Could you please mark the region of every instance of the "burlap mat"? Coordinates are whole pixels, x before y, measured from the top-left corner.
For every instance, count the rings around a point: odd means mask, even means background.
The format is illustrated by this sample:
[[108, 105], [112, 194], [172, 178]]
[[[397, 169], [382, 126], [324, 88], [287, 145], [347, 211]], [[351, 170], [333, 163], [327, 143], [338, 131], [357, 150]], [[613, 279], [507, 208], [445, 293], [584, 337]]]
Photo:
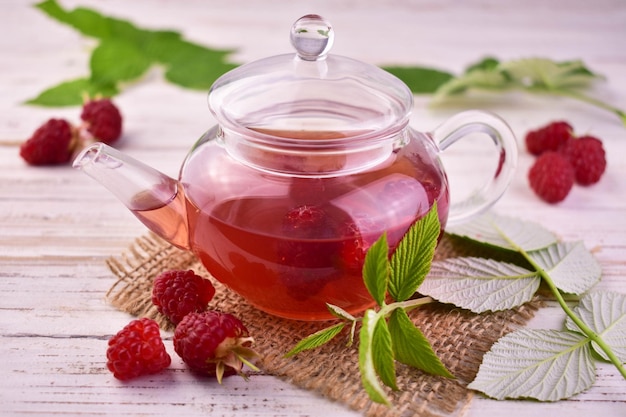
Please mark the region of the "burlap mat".
[[[213, 280], [217, 290], [216, 297], [211, 301], [210, 308], [234, 314], [244, 322], [255, 339], [255, 349], [262, 356], [257, 364], [265, 372], [282, 378], [299, 387], [317, 392], [329, 399], [340, 402], [368, 417], [389, 416], [422, 416], [426, 417], [461, 416], [470, 404], [473, 393], [465, 387], [475, 376], [484, 354], [498, 338], [527, 322], [538, 308], [539, 302], [530, 303], [515, 310], [479, 315], [437, 304], [414, 310], [409, 315], [431, 342], [439, 357], [458, 379], [449, 379], [429, 375], [401, 364], [397, 365], [399, 392], [389, 392], [392, 408], [371, 402], [361, 385], [358, 367], [358, 342], [348, 349], [345, 345], [346, 338], [338, 337], [323, 347], [285, 359], [283, 355], [304, 337], [330, 324], [310, 323], [280, 319], [262, 312], [249, 305], [241, 298]], [[137, 316], [154, 318], [165, 330], [172, 330], [171, 324], [159, 314], [151, 302], [152, 281], [155, 276], [168, 269], [192, 269], [204, 276], [210, 276], [194, 256], [174, 247], [150, 233], [137, 239], [126, 253], [108, 260], [108, 264], [118, 279], [107, 295], [111, 304], [124, 311]], [[473, 254], [466, 247], [445, 236], [437, 250], [436, 259]]]

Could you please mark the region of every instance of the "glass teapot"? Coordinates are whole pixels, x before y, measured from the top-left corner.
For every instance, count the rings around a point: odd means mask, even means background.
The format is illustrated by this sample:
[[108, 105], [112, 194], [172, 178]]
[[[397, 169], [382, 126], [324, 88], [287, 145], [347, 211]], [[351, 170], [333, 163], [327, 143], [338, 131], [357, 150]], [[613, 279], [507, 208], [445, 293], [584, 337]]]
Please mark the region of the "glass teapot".
[[[74, 166], [96, 179], [120, 199], [147, 227], [175, 246], [194, 252], [211, 275], [261, 310], [287, 319], [322, 320], [331, 318], [325, 303], [334, 304], [353, 314], [374, 305], [362, 281], [361, 271], [366, 251], [385, 231], [392, 250], [414, 222], [426, 214], [436, 201], [442, 229], [447, 223], [461, 222], [489, 207], [502, 195], [509, 183], [517, 161], [516, 139], [505, 122], [493, 114], [476, 111], [461, 112], [430, 133], [421, 133], [408, 126], [413, 103], [412, 92], [399, 79], [372, 65], [328, 53], [335, 37], [330, 24], [318, 15], [308, 15], [296, 21], [289, 34], [296, 53], [281, 55], [242, 65], [219, 78], [210, 89], [208, 102], [218, 124], [201, 136], [184, 161], [177, 181], [99, 142], [87, 148], [75, 159]], [[497, 150], [497, 168], [483, 187], [462, 201], [450, 205], [448, 181], [438, 154], [456, 141], [476, 132], [487, 137]]]

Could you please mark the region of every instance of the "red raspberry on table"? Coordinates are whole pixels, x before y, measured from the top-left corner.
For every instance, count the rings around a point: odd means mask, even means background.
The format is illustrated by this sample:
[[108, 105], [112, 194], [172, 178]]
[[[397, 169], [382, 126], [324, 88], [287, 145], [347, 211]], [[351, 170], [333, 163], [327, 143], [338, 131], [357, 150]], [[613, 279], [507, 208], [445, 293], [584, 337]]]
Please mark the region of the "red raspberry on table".
[[133, 320], [108, 341], [107, 358], [107, 367], [117, 379], [128, 380], [143, 375], [154, 374], [168, 367], [171, 363], [171, 359], [162, 341], [158, 324], [153, 320], [146, 318]]
[[53, 165], [66, 163], [70, 160], [76, 144], [75, 136], [71, 124], [65, 120], [52, 118], [38, 128], [28, 140], [21, 145], [20, 150], [20, 155], [29, 165]]
[[231, 314], [208, 310], [201, 313], [189, 313], [176, 327], [173, 341], [175, 351], [192, 371], [202, 375], [215, 376], [220, 384], [223, 377], [238, 374], [246, 378], [242, 371], [244, 362], [256, 369], [248, 360], [258, 355], [250, 347], [253, 342], [248, 330], [240, 320]]
[[571, 125], [564, 121], [556, 121], [538, 129], [528, 132], [525, 138], [527, 148], [530, 153], [534, 155], [539, 155], [547, 151], [555, 151], [563, 146], [573, 138], [573, 129]]
[[86, 130], [97, 140], [110, 145], [118, 140], [121, 135], [122, 129], [122, 117], [118, 108], [108, 99], [99, 99], [95, 100], [91, 100], [85, 103], [80, 117], [85, 123]]
[[583, 136], [569, 142], [561, 151], [570, 161], [574, 169], [576, 182], [581, 185], [590, 185], [598, 182], [606, 169], [606, 157], [602, 142], [594, 136]]
[[178, 324], [187, 313], [204, 311], [208, 304], [215, 294], [215, 288], [209, 280], [197, 275], [191, 270], [186, 271], [178, 270], [171, 270], [162, 273], [155, 278], [153, 284], [152, 297], [152, 301], [160, 313], [165, 315], [174, 324]]
[[565, 199], [573, 186], [575, 174], [574, 169], [568, 159], [560, 153], [553, 151], [548, 151], [539, 156], [529, 171], [528, 176], [529, 182], [531, 187], [538, 196], [549, 203], [556, 203]]

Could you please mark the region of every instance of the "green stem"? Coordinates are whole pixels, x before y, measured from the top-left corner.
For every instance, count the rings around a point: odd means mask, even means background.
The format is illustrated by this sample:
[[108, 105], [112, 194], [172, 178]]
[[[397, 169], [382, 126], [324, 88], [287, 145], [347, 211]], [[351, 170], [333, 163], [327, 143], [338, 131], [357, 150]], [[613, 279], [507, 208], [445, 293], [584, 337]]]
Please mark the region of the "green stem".
[[559, 304], [568, 317], [570, 317], [578, 327], [589, 339], [597, 344], [604, 351], [611, 362], [618, 370], [622, 376], [626, 379], [626, 370], [620, 360], [602, 338], [602, 337], [585, 324], [570, 308], [567, 304], [561, 293], [554, 283], [550, 276], [522, 249], [516, 246], [517, 249], [524, 257], [536, 270], [550, 289]]
[[391, 303], [393, 304], [385, 305], [380, 311], [385, 310], [384, 314], [385, 316], [389, 314], [394, 310], [398, 308], [403, 308], [407, 312], [419, 307], [423, 305], [435, 302], [433, 298], [426, 296], [427, 297], [422, 297], [415, 299], [411, 299], [406, 301]]
[[571, 90], [551, 89], [549, 91], [557, 95], [568, 97], [579, 100], [598, 107], [602, 109], [607, 110], [617, 115], [620, 119], [622, 123], [626, 126], [626, 112], [619, 109], [604, 102], [576, 91]]
[[395, 309], [401, 308], [408, 312], [414, 309], [427, 304], [435, 302], [435, 300], [429, 296], [421, 297], [420, 298], [412, 299], [400, 302], [394, 302], [390, 304], [383, 304], [378, 311], [376, 315], [380, 317], [388, 317]]

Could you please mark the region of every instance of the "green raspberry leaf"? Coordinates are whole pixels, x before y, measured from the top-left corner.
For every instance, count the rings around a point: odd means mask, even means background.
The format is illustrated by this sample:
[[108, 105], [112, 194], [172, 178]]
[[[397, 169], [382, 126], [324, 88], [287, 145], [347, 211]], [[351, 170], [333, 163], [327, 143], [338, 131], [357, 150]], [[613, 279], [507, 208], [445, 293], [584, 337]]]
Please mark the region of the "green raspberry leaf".
[[67, 24], [86, 36], [98, 39], [118, 38], [119, 39], [123, 38], [128, 40], [135, 39], [141, 35], [142, 31], [128, 21], [114, 18], [106, 17], [94, 10], [82, 7], [77, 7], [71, 11], [67, 11], [61, 8], [55, 0], [48, 0], [35, 5], [50, 17], [62, 23]]
[[541, 401], [556, 401], [570, 397], [591, 387], [595, 380], [595, 366], [587, 338], [579, 333], [550, 330], [522, 329], [509, 334], [498, 340], [485, 355], [476, 378], [467, 387], [480, 391], [493, 398], [501, 400], [508, 399], [532, 398]]
[[34, 98], [25, 102], [28, 104], [52, 107], [71, 106], [79, 106], [83, 104], [85, 96], [94, 97], [96, 96], [109, 97], [113, 96], [119, 92], [116, 87], [112, 85], [103, 85], [95, 83], [91, 80], [86, 78], [80, 78], [59, 84], [44, 91]]
[[293, 356], [305, 350], [309, 350], [314, 349], [327, 343], [343, 330], [346, 324], [347, 323], [341, 322], [327, 328], [323, 329], [308, 336], [297, 343], [295, 347], [285, 354], [285, 357]]
[[453, 78], [452, 74], [432, 68], [416, 67], [384, 66], [382, 68], [402, 80], [410, 89], [414, 94], [430, 94], [435, 92], [439, 87]]
[[127, 81], [137, 79], [147, 71], [151, 64], [151, 62], [135, 44], [123, 40], [113, 39], [109, 39], [101, 42], [99, 46], [93, 51], [90, 62], [92, 80], [96, 83], [101, 84], [114, 84], [121, 81]]
[[441, 361], [434, 351], [429, 341], [417, 327], [412, 323], [405, 310], [400, 308], [394, 310], [390, 316], [388, 325], [396, 360], [405, 364], [422, 370], [431, 374], [454, 378]]
[[378, 322], [381, 318], [372, 310], [366, 310], [363, 318], [362, 327], [359, 333], [359, 366], [361, 377], [362, 385], [372, 401], [383, 404], [389, 405], [389, 400], [377, 376], [376, 362], [382, 362], [379, 358], [375, 359], [374, 343], [375, 331]]
[[385, 319], [381, 317], [376, 322], [372, 339], [372, 346], [374, 366], [376, 371], [383, 383], [394, 390], [397, 390], [395, 367], [391, 336]]
[[388, 257], [389, 249], [386, 233], [384, 233], [375, 243], [371, 245], [366, 254], [363, 269], [363, 277], [365, 285], [371, 295], [378, 305], [383, 306], [388, 285], [390, 270], [390, 265]]
[[484, 58], [479, 61], [468, 66], [465, 71], [465, 74], [475, 71], [497, 71], [500, 64], [500, 62], [497, 58], [488, 56]]
[[391, 259], [391, 272], [388, 290], [395, 301], [403, 301], [412, 297], [428, 273], [434, 254], [440, 232], [440, 225], [436, 203], [428, 213], [411, 227], [400, 242]]
[[[161, 30], [156, 31], [139, 28], [128, 21], [104, 16], [94, 10], [78, 7], [70, 11], [64, 10], [55, 0], [47, 0], [35, 5], [50, 17], [77, 30], [83, 35], [100, 40], [100, 44], [94, 50], [90, 59], [91, 80], [85, 91], [91, 95], [98, 93], [103, 96], [109, 97], [119, 93], [121, 83], [140, 78], [152, 65], [161, 64], [165, 66], [165, 76], [167, 80], [185, 88], [208, 90], [217, 78], [238, 65], [227, 62], [226, 58], [233, 51], [208, 48], [183, 40], [178, 32]], [[45, 92], [44, 96], [28, 101], [28, 104], [44, 104], [49, 106], [82, 104], [82, 96], [79, 101], [74, 90], [64, 85], [51, 92]], [[67, 92], [68, 97], [60, 97]]]
[[167, 69], [165, 75], [166, 79], [171, 82], [187, 88], [196, 89], [208, 90], [212, 85], [216, 79], [225, 73], [237, 67], [236, 64], [225, 62], [226, 51], [208, 49], [185, 41], [181, 41], [176, 49], [172, 50], [170, 55], [161, 58], [166, 62]]

